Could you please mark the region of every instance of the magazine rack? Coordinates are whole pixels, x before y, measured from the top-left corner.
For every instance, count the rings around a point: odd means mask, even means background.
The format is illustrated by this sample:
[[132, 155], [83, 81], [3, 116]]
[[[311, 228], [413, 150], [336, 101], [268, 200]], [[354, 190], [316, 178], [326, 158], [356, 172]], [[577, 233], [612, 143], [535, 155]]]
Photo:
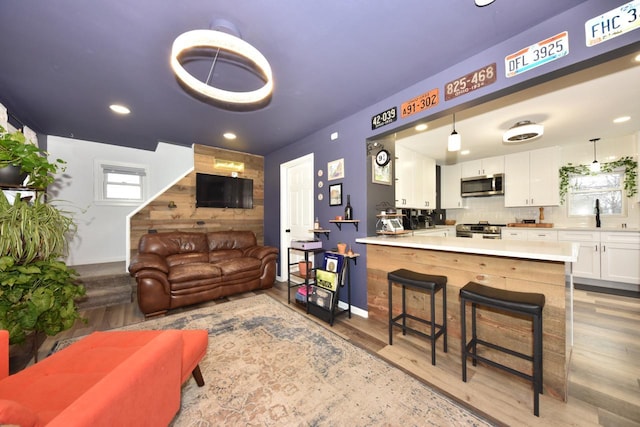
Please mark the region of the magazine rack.
[[[332, 252], [326, 252], [324, 256], [324, 268], [315, 268], [314, 271], [315, 282], [306, 285], [306, 299], [307, 313], [326, 321], [332, 326], [336, 316], [343, 313], [347, 313], [351, 318], [351, 296], [350, 281], [348, 275], [349, 271], [350, 257]], [[347, 309], [343, 310], [338, 308], [340, 290], [345, 288], [345, 283], [347, 292]]]

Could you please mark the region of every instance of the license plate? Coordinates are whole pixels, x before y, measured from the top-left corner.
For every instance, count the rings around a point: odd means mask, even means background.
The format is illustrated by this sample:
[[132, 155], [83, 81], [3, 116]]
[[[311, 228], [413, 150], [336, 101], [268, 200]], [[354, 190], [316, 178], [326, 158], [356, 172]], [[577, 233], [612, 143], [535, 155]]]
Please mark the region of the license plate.
[[635, 0], [611, 10], [601, 15], [588, 20], [585, 24], [585, 32], [586, 46], [591, 47], [610, 39], [636, 29], [640, 27], [640, 0]]
[[439, 104], [439, 91], [436, 87], [435, 89], [421, 95], [406, 102], [401, 105], [401, 117], [404, 118], [436, 106]]
[[569, 51], [569, 46], [568, 33], [566, 31], [534, 44], [519, 51], [505, 57], [505, 72], [507, 78], [513, 77], [537, 67], [568, 55]]

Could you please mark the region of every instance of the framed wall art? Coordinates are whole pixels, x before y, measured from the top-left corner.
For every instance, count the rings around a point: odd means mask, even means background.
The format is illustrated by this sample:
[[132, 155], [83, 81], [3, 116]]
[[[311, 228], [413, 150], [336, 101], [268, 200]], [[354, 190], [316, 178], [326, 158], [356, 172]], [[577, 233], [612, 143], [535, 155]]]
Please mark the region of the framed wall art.
[[380, 166], [376, 161], [376, 157], [371, 157], [372, 161], [372, 183], [387, 185], [392, 185], [392, 162], [387, 162], [384, 166]]
[[344, 167], [344, 158], [328, 162], [327, 170], [328, 168], [327, 176], [327, 180], [333, 180], [340, 179], [344, 178], [345, 174]]
[[342, 184], [333, 184], [329, 186], [329, 205], [332, 206], [337, 206], [342, 205]]

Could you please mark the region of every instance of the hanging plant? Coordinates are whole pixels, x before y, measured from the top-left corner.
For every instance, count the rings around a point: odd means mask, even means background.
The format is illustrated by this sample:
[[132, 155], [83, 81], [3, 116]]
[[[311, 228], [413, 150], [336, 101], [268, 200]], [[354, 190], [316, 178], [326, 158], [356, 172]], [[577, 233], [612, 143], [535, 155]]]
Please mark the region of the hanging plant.
[[[617, 161], [601, 164], [601, 172], [612, 172], [620, 168], [625, 168], [624, 183], [624, 190], [628, 198], [638, 194], [637, 183], [637, 173], [638, 163], [631, 157], [627, 156], [621, 158]], [[569, 163], [565, 166], [561, 167], [559, 171], [560, 181], [560, 200], [563, 205], [569, 188], [569, 183], [571, 175], [593, 175], [598, 174], [591, 171], [588, 165], [574, 165]]]

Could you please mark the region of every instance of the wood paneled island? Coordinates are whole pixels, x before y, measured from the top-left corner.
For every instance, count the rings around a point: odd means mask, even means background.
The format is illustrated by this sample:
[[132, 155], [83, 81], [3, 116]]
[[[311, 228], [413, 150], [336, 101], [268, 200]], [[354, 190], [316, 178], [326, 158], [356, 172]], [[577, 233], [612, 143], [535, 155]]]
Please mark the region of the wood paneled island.
[[[447, 317], [449, 352], [460, 355], [460, 313], [459, 290], [469, 281], [507, 290], [542, 293], [547, 298], [543, 313], [543, 351], [544, 393], [563, 401], [567, 400], [567, 379], [571, 350], [572, 324], [572, 285], [569, 264], [577, 260], [578, 245], [572, 243], [517, 241], [404, 235], [400, 237], [379, 236], [355, 239], [357, 243], [367, 244], [367, 296], [369, 316], [388, 322], [388, 290], [387, 273], [402, 267], [422, 273], [447, 276]], [[479, 312], [478, 333], [502, 345], [530, 355], [532, 346], [531, 321], [484, 309]], [[422, 293], [408, 291], [407, 310], [423, 318], [428, 317], [429, 297]], [[486, 354], [497, 361], [505, 362], [514, 368], [530, 373], [531, 367], [529, 362], [486, 350]], [[395, 286], [393, 301], [400, 303], [400, 286]], [[441, 316], [441, 300], [436, 298], [436, 317]], [[442, 343], [438, 341], [438, 351], [442, 351]]]

